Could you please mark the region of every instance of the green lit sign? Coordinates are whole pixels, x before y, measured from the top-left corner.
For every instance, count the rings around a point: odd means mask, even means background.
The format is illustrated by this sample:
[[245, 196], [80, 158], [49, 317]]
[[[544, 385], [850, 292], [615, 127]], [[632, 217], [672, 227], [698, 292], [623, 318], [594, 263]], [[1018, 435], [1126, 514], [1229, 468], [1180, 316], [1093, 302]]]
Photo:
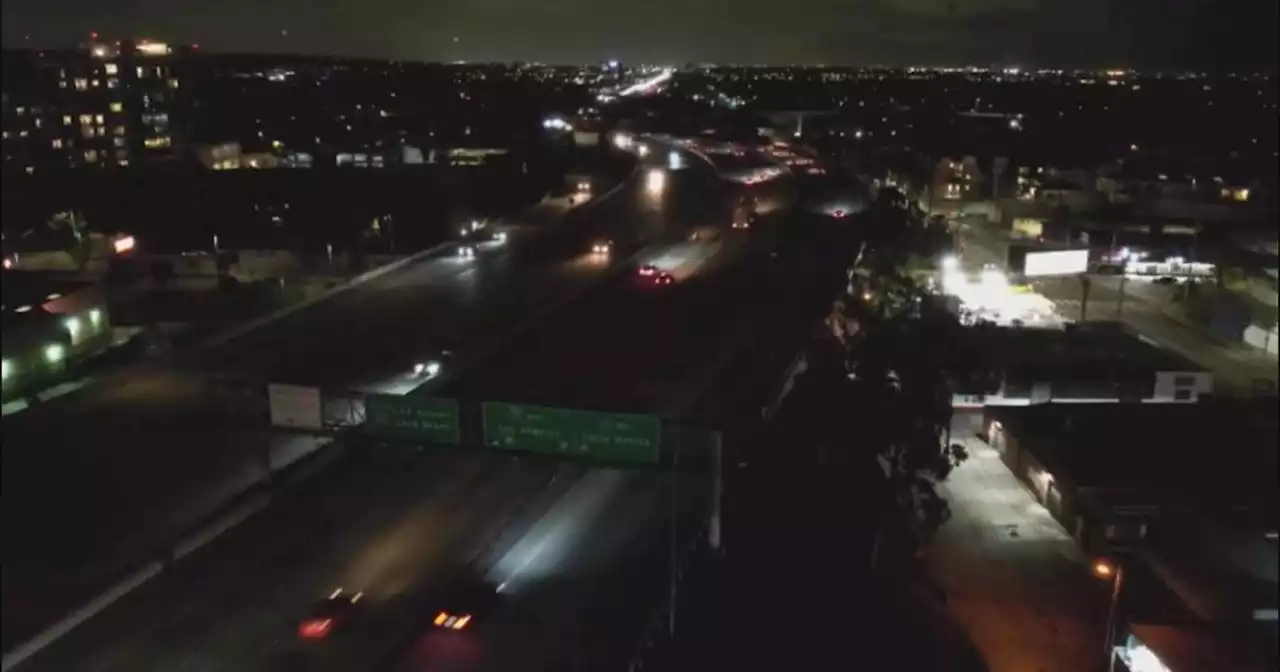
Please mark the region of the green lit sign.
[[483, 424], [485, 445], [510, 450], [525, 450], [539, 453], [614, 462], [655, 463], [659, 460], [660, 422], [654, 417], [641, 415], [597, 412], [491, 402], [483, 403]]
[[380, 394], [369, 394], [365, 400], [365, 430], [369, 435], [381, 438], [440, 443], [460, 443], [460, 417], [458, 404], [455, 400]]

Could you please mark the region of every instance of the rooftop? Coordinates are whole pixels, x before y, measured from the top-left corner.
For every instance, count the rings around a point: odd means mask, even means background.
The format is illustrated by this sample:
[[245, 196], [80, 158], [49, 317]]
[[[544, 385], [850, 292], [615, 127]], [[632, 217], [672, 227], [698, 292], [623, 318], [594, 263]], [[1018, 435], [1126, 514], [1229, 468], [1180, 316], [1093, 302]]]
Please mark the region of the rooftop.
[[1195, 372], [1204, 369], [1181, 357], [1146, 342], [1119, 323], [1096, 322], [1085, 325], [1069, 325], [1064, 329], [1033, 329], [1012, 327], [982, 326], [964, 330], [968, 341], [962, 345], [973, 355], [989, 367], [1043, 379], [1077, 380], [1134, 376], [1149, 376], [1159, 371]]
[[1183, 672], [1207, 672], [1219, 670], [1233, 670], [1248, 672], [1274, 669], [1275, 656], [1246, 641], [1241, 633], [1204, 627], [1177, 626], [1134, 623], [1129, 627], [1134, 637], [1153, 652], [1168, 669]]
[[0, 281], [0, 296], [2, 300], [4, 317], [7, 324], [11, 318], [22, 320], [21, 315], [41, 313], [40, 307], [48, 301], [72, 294], [92, 286], [91, 283], [64, 279], [52, 274], [32, 271], [12, 270], [5, 270]]
[[1179, 501], [1200, 502], [1216, 506], [1249, 505], [1274, 511], [1278, 487], [1276, 482], [1278, 425], [1274, 399], [1251, 402], [1212, 401], [1193, 404], [1051, 404], [988, 409], [1019, 441], [1019, 445], [1035, 455], [1052, 474], [1077, 486], [1164, 493]]

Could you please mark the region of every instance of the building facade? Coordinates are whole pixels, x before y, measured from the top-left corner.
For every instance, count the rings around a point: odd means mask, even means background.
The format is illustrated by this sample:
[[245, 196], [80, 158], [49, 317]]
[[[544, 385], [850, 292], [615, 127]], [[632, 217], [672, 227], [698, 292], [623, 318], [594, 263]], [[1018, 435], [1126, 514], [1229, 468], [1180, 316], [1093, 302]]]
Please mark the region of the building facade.
[[69, 51], [6, 52], [3, 110], [5, 171], [33, 174], [39, 171], [78, 169], [106, 169], [171, 162], [184, 154], [191, 114], [188, 50], [150, 41], [94, 42]]

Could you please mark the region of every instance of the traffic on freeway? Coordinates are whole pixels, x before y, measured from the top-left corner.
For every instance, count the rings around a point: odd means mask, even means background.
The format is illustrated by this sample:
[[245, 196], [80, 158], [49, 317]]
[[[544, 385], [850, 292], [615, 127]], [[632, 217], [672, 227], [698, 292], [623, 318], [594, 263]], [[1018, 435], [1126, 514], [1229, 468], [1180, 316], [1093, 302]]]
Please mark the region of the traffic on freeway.
[[[667, 196], [644, 190], [642, 172], [584, 210], [571, 212], [560, 225], [548, 213], [528, 225], [504, 229], [510, 239], [478, 243], [476, 259], [458, 259], [453, 248], [418, 260], [202, 352], [184, 367], [153, 366], [4, 419], [5, 630], [5, 649], [16, 646], [114, 578], [140, 547], [153, 549], [232, 494], [261, 479], [266, 472], [314, 451], [324, 440], [302, 435], [273, 436], [265, 430], [265, 382], [309, 383], [340, 390], [413, 386], [422, 382], [412, 376], [418, 364], [448, 364], [503, 339], [514, 324], [536, 319], [608, 273], [645, 239], [677, 225], [682, 206], [681, 178], [673, 178]], [[613, 241], [617, 251], [603, 260], [582, 255], [590, 241], [603, 236]], [[208, 378], [231, 369], [252, 375], [246, 385], [210, 385]], [[104, 437], [127, 437], [129, 450], [119, 450], [119, 439], [104, 443]], [[39, 522], [24, 513], [41, 510]]]
[[[624, 264], [633, 263], [628, 259], [645, 236], [635, 232], [648, 226], [659, 236], [684, 236], [692, 217], [702, 212], [704, 197], [694, 190], [681, 190], [679, 178], [665, 182], [663, 193], [657, 193], [634, 182], [629, 183], [608, 199], [571, 235], [554, 231], [524, 238], [519, 234], [511, 235], [506, 243], [506, 253], [482, 251], [477, 259], [460, 262], [454, 254], [434, 259], [383, 277], [360, 288], [267, 327], [274, 335], [263, 336], [252, 332], [243, 337], [248, 357], [261, 356], [267, 362], [274, 346], [282, 349], [274, 354], [281, 359], [288, 359], [287, 336], [290, 332], [300, 337], [326, 322], [348, 324], [357, 316], [368, 313], [371, 318], [382, 320], [381, 328], [404, 331], [417, 331], [421, 338], [431, 339], [433, 334], [449, 334], [449, 328], [462, 330], [459, 324], [470, 324], [473, 329], [484, 323], [461, 308], [448, 309], [447, 299], [450, 291], [457, 295], [456, 302], [483, 308], [486, 300], [498, 301], [515, 293], [515, 303], [520, 301], [519, 293], [512, 291], [511, 283], [516, 283], [523, 271], [531, 278], [538, 276], [537, 270], [554, 263], [564, 278], [591, 278], [606, 274], [616, 267], [619, 272], [625, 272]], [[343, 608], [343, 621], [356, 622], [359, 613], [378, 603], [380, 592], [366, 580], [343, 580], [341, 576], [322, 582], [324, 586], [307, 583], [307, 590], [316, 593], [304, 600], [289, 599], [290, 633], [296, 633], [307, 613], [307, 607], [339, 587], [361, 596], [358, 603]], [[421, 344], [395, 340], [395, 334], [387, 342], [377, 342], [374, 334], [363, 332], [374, 343], [365, 343], [361, 352], [371, 352], [370, 357], [388, 357], [386, 350], [399, 344], [415, 346], [395, 355], [398, 371], [393, 375], [398, 378], [448, 376], [459, 372], [441, 371], [455, 361], [465, 361], [465, 355], [457, 359], [419, 360], [414, 357], [422, 351]], [[209, 465], [198, 455], [180, 454], [172, 449], [173, 445], [190, 446], [193, 442], [185, 436], [193, 433], [193, 418], [187, 417], [184, 422], [174, 422], [165, 438], [170, 451], [168, 459], [149, 466], [153, 469], [134, 479], [156, 491], [156, 483], [146, 483], [147, 479], [170, 483], [179, 481], [171, 465], [181, 462], [192, 467]], [[109, 535], [128, 522], [119, 520], [121, 511], [101, 504], [112, 501], [111, 493], [101, 488], [88, 490], [99, 496], [91, 513], [86, 513], [86, 507], [68, 508], [65, 513], [71, 525], [86, 526], [86, 519], [100, 524], [114, 522], [115, 526], [97, 538], [100, 543], [108, 544], [114, 541]], [[9, 614], [28, 604], [39, 606], [41, 597], [60, 596], [51, 584], [62, 577], [43, 577], [33, 571], [28, 585], [16, 593], [6, 589], [6, 631], [9, 625]], [[235, 454], [236, 444], [218, 444], [229, 440], [226, 432], [205, 432], [206, 450], [219, 450], [223, 465], [234, 467], [235, 456], [242, 461], [261, 460], [262, 454], [253, 454], [267, 440], [263, 432], [251, 433], [246, 431], [243, 436], [253, 436], [257, 441], [249, 451]], [[126, 655], [119, 668], [105, 667], [101, 669], [173, 669], [168, 662], [157, 662], [154, 667], [147, 656], [157, 653], [152, 646], [141, 644]], [[233, 638], [254, 635], [241, 632], [239, 620], [230, 614], [218, 620], [219, 627], [233, 631], [222, 636]], [[204, 647], [205, 628], [196, 627], [194, 634], [182, 635], [196, 639], [195, 649], [224, 651], [222, 647]], [[499, 520], [503, 509], [485, 506], [476, 514], [486, 521]], [[604, 257], [591, 251], [592, 241], [600, 239], [603, 233], [611, 245]], [[77, 655], [75, 646], [70, 646], [65, 655], [62, 641], [47, 650], [48, 656]], [[138, 498], [138, 509], [156, 510], [155, 501], [164, 499], [157, 495], [148, 502]], [[93, 643], [85, 646], [89, 657], [108, 659]], [[136, 462], [125, 464], [121, 461], [110, 468], [122, 470], [141, 470]], [[90, 622], [124, 623], [127, 619], [104, 616]], [[80, 442], [89, 457], [94, 457], [93, 441]], [[315, 323], [300, 318], [312, 310], [320, 312]], [[141, 615], [142, 620], [158, 618], [157, 614], [166, 612], [164, 608]], [[326, 563], [334, 554], [326, 553], [313, 558], [316, 563]], [[311, 556], [301, 555], [290, 561], [305, 565]], [[10, 454], [6, 451], [6, 478], [16, 472], [9, 468]], [[501, 492], [511, 491], [516, 486], [494, 485]], [[124, 633], [116, 633], [110, 641], [129, 639]], [[216, 352], [207, 361], [216, 361], [217, 356], [232, 357], [228, 349], [224, 356]], [[65, 553], [72, 557], [79, 550], [82, 555], [92, 551], [70, 549]], [[432, 305], [414, 303], [435, 298], [439, 303]], [[455, 278], [452, 286], [442, 286], [442, 279]], [[139, 436], [139, 443], [145, 447], [149, 434]], [[58, 615], [50, 609], [42, 614], [47, 619]], [[19, 507], [6, 507], [6, 516], [11, 516]], [[352, 292], [365, 297], [364, 302], [351, 297]], [[368, 496], [375, 497], [380, 488], [374, 487]], [[363, 511], [365, 507], [356, 504], [352, 511]], [[340, 341], [351, 336], [339, 334], [335, 339]], [[343, 316], [344, 304], [351, 315]], [[85, 493], [81, 492], [79, 501], [85, 501]], [[389, 315], [399, 322], [387, 322]], [[461, 348], [464, 355], [471, 345]], [[487, 480], [475, 487], [486, 487]], [[6, 435], [10, 430], [10, 424], [6, 422]], [[56, 664], [48, 669], [63, 669]], [[526, 311], [524, 315], [540, 319]], [[295, 353], [299, 360], [304, 359], [300, 353]], [[248, 559], [249, 566], [253, 566], [253, 558]], [[42, 493], [29, 493], [34, 498]], [[312, 338], [310, 342], [327, 340]], [[354, 612], [347, 618], [347, 609]], [[436, 474], [437, 479], [448, 475]], [[346, 627], [341, 625], [334, 634]], [[331, 347], [323, 343], [317, 347]], [[10, 567], [6, 557], [6, 571]], [[348, 342], [354, 348], [357, 342]], [[29, 600], [18, 601], [21, 596]], [[331, 622], [326, 628], [335, 627]], [[40, 417], [33, 413], [30, 418]]]
[[[513, 660], [555, 660], [578, 644], [564, 633], [573, 617], [557, 615], [586, 599], [597, 576], [646, 533], [663, 488], [659, 475], [588, 469], [572, 465], [516, 460], [487, 452], [443, 451], [422, 456], [410, 467], [358, 455], [218, 541], [199, 554], [130, 595], [23, 664], [19, 670], [90, 670], [131, 672], [297, 670], [342, 672], [375, 669], [403, 652], [421, 665], [412, 669], [541, 669], [510, 666]], [[504, 644], [490, 648], [484, 642], [501, 632]]]
[[[638, 412], [655, 411], [675, 398], [689, 373], [716, 359], [720, 351], [733, 343], [749, 314], [753, 314], [759, 294], [770, 292], [768, 266], [744, 263], [751, 257], [758, 263], [768, 259], [772, 236], [765, 225], [756, 230], [735, 229], [724, 217], [695, 228], [680, 241], [648, 249], [620, 279], [595, 288], [556, 319], [549, 320], [480, 365], [462, 380], [445, 384], [435, 393], [445, 397], [478, 400], [524, 402], [552, 406]], [[785, 183], [757, 187], [764, 206], [777, 207], [768, 201], [787, 199]]]

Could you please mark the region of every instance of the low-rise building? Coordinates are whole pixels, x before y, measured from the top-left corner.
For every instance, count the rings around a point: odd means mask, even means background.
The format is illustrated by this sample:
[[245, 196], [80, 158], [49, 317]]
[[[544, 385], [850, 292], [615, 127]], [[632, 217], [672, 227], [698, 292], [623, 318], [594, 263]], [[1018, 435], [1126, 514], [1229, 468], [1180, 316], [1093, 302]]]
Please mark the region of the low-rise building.
[[104, 350], [112, 344], [112, 332], [105, 299], [98, 286], [88, 283], [60, 280], [41, 273], [6, 270], [0, 283], [3, 294], [3, 395], [5, 399], [39, 390], [58, 381], [71, 364]]
[[1004, 462], [1048, 510], [1086, 550], [1099, 555], [1135, 548], [1155, 528], [1163, 525], [1162, 536], [1178, 535], [1186, 525], [1175, 525], [1193, 511], [1264, 511], [1275, 505], [1277, 421], [1272, 398], [1268, 404], [1230, 403], [1219, 401], [1188, 405], [1138, 404], [1049, 404], [1018, 408], [988, 406], [984, 411], [982, 432]]
[[970, 364], [982, 374], [958, 385], [953, 400], [954, 407], [974, 409], [992, 406], [1025, 406], [1050, 403], [1061, 404], [1101, 403], [1128, 401], [1150, 403], [1193, 403], [1214, 392], [1213, 375], [1203, 368], [1147, 342], [1118, 323], [1093, 322], [1068, 325], [1063, 330], [981, 325], [964, 330], [962, 347]]

